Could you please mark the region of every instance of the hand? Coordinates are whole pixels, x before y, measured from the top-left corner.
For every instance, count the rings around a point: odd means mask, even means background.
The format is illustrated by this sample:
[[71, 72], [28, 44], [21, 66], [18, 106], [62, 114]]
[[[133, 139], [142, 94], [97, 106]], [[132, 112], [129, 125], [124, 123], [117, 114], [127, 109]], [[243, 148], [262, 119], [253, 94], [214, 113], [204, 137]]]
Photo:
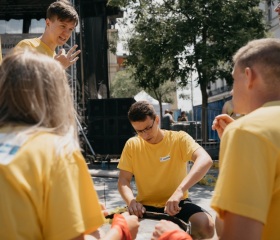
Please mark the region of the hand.
[[135, 201], [137, 200], [133, 199], [129, 204], [128, 208], [128, 212], [132, 215], [136, 215], [137, 217], [142, 218], [143, 216], [143, 212], [144, 214], [146, 210], [141, 203]]
[[181, 209], [179, 206], [179, 204], [183, 196], [183, 192], [178, 190], [176, 190], [173, 194], [168, 200], [166, 203], [164, 210], [167, 214], [171, 216], [175, 215], [179, 213]]
[[105, 206], [102, 202], [99, 202], [102, 212], [105, 218], [108, 214], [109, 214], [109, 213]]
[[228, 115], [226, 114], [222, 114], [217, 116], [216, 116], [214, 120], [213, 121], [212, 126], [212, 130], [216, 130], [218, 134], [219, 138], [221, 138], [225, 129], [227, 125], [234, 121], [235, 120]]
[[157, 240], [160, 236], [166, 232], [172, 231], [174, 230], [178, 230], [182, 231], [178, 225], [170, 221], [164, 220], [160, 220], [155, 226], [154, 233], [153, 231], [152, 239], [150, 240]]
[[61, 63], [64, 68], [65, 69], [72, 65], [73, 64], [79, 59], [78, 54], [80, 54], [81, 50], [77, 50], [76, 52], [76, 47], [77, 49], [78, 45], [74, 45], [66, 54], [65, 49], [60, 49], [58, 53], [54, 58], [55, 59]]
[[127, 212], [121, 214], [124, 216], [124, 217], [126, 221], [130, 232], [133, 240], [134, 239], [135, 239], [137, 235], [139, 226], [139, 221], [137, 216], [133, 215], [129, 215], [129, 213]]

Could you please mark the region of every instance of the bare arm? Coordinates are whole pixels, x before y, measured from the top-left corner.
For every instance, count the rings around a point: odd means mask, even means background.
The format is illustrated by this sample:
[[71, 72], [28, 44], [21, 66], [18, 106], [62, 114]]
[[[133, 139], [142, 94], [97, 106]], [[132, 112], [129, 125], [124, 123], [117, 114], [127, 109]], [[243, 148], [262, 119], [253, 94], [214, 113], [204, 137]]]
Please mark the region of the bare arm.
[[136, 203], [136, 199], [132, 191], [131, 184], [131, 180], [133, 176], [133, 174], [127, 171], [121, 170], [120, 169], [118, 184], [118, 189], [123, 199], [126, 203], [128, 207], [128, 210], [130, 214], [133, 214], [141, 218], [142, 216], [143, 218], [143, 214], [145, 211], [145, 209], [141, 203], [137, 202]]
[[216, 116], [214, 120], [213, 121], [212, 126], [212, 130], [216, 130], [219, 136], [219, 138], [221, 138], [225, 129], [227, 125], [234, 121], [235, 120], [228, 115], [226, 114], [222, 114], [217, 116]]
[[177, 188], [173, 194], [168, 200], [165, 207], [165, 211], [170, 215], [174, 215], [178, 213], [179, 209], [179, 203], [182, 199], [185, 191], [186, 191], [194, 185], [203, 178], [208, 171], [211, 166], [212, 166], [213, 162], [211, 158], [207, 152], [201, 147], [196, 150], [193, 154], [192, 159], [194, 163], [190, 171]]
[[[99, 239], [106, 240], [119, 240], [126, 239], [126, 237], [124, 237], [129, 235], [133, 238], [131, 239], [135, 239], [137, 235], [139, 226], [139, 221], [136, 215], [129, 215], [127, 212], [122, 214], [123, 218], [122, 222], [126, 222], [125, 224], [127, 229], [123, 229], [124, 227], [123, 223], [119, 223], [120, 224], [119, 226], [117, 221], [114, 227], [112, 223], [112, 226], [106, 234], [105, 234], [99, 229], [87, 235], [81, 234], [81, 235], [77, 237], [72, 239], [73, 240], [95, 240]], [[124, 230], [128, 235], [123, 234]], [[119, 219], [116, 220], [119, 221]]]
[[260, 240], [262, 235], [263, 225], [262, 223], [253, 219], [245, 217], [229, 212], [225, 212], [225, 216], [224, 217], [222, 234], [220, 239], [223, 240], [237, 240], [235, 239], [242, 240]]

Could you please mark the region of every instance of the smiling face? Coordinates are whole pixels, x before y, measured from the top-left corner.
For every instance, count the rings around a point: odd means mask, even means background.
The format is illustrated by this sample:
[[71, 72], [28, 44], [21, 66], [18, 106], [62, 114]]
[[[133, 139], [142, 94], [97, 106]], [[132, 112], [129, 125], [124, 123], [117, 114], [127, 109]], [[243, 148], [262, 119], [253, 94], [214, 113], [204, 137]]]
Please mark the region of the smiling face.
[[76, 26], [76, 22], [74, 21], [62, 21], [58, 19], [56, 17], [51, 20], [50, 19], [46, 19], [46, 28], [45, 35], [48, 35], [48, 42], [45, 43], [53, 50], [58, 46], [62, 46], [63, 45], [67, 42]]

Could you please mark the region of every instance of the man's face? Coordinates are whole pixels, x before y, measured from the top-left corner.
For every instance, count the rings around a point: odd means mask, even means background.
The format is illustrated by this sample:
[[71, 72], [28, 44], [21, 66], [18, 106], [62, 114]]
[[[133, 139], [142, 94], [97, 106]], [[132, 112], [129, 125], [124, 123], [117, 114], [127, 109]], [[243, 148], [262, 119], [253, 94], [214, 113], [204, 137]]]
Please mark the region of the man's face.
[[233, 73], [232, 71], [233, 81], [232, 99], [233, 105], [233, 109], [235, 113], [242, 114], [246, 114], [247, 112], [247, 106], [248, 100], [246, 92], [246, 77], [244, 71], [244, 70], [237, 66], [234, 66]]
[[49, 34], [49, 36], [52, 42], [57, 46], [61, 46], [65, 44], [68, 40], [70, 37], [72, 33], [75, 28], [76, 24], [74, 21], [61, 21], [56, 18], [52, 19], [54, 20], [47, 19], [46, 21], [47, 25], [47, 30]]
[[147, 117], [145, 121], [131, 122], [132, 125], [138, 135], [143, 139], [148, 142], [152, 144], [155, 143], [158, 131], [158, 117], [157, 117], [154, 119]]

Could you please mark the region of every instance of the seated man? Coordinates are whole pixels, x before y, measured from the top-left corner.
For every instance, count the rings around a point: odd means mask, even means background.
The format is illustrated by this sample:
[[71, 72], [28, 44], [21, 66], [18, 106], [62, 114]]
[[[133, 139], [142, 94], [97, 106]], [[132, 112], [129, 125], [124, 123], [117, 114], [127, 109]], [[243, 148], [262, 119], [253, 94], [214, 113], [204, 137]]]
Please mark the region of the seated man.
[[182, 111], [180, 116], [178, 117], [178, 121], [188, 121], [188, 118], [185, 111]]
[[[130, 122], [138, 135], [129, 139], [124, 148], [118, 166], [120, 170], [118, 185], [119, 192], [128, 206], [128, 211], [132, 214], [142, 217], [145, 211], [164, 212], [168, 214], [179, 218], [186, 222], [190, 221], [192, 227], [191, 231], [194, 238], [211, 238], [214, 233], [214, 225], [211, 216], [202, 208], [192, 203], [188, 196], [188, 189], [198, 182], [206, 173], [212, 164], [212, 159], [204, 149], [190, 136], [186, 132], [180, 131], [177, 132], [173, 131], [163, 130], [159, 128], [159, 119], [152, 105], [145, 101], [140, 101], [133, 104], [129, 109], [128, 116]], [[138, 192], [136, 199], [133, 193], [130, 185], [133, 175], [134, 175]], [[187, 162], [190, 160], [194, 161], [193, 167], [187, 175]]]

